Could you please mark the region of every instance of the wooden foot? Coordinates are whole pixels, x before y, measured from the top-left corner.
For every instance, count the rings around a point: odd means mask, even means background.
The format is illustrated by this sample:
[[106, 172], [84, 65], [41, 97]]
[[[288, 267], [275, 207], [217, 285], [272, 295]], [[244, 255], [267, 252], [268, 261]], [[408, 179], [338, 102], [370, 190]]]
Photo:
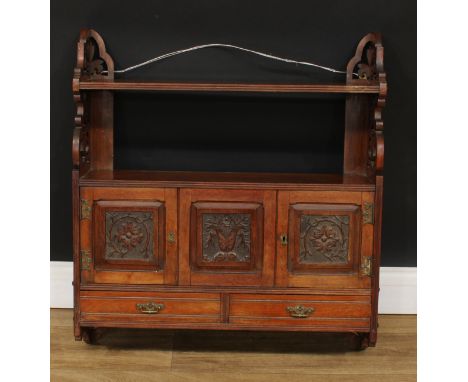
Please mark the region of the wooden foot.
[[82, 328], [82, 336], [81, 336], [84, 342], [88, 344], [96, 344], [102, 336], [104, 333], [105, 329], [103, 328]]
[[368, 348], [369, 344], [369, 333], [361, 333], [363, 334], [359, 334], [359, 338], [357, 350], [364, 350]]
[[92, 329], [88, 328], [83, 328], [82, 331], [82, 338], [85, 343], [90, 344], [92, 343], [92, 332], [91, 334]]
[[377, 338], [377, 332], [374, 330], [373, 332], [372, 330], [369, 336], [369, 345], [370, 347], [374, 347], [376, 346]]

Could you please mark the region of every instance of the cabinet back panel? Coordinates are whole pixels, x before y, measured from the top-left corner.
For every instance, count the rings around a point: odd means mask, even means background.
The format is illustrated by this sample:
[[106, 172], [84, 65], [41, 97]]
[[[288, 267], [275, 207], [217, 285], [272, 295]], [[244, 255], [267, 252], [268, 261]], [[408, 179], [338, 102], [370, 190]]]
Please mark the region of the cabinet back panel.
[[305, 172], [341, 172], [343, 159], [344, 125], [344, 97], [339, 95], [327, 96], [273, 96], [269, 97], [224, 95], [189, 95], [177, 94], [167, 95], [124, 93], [115, 93], [115, 168], [122, 169], [200, 171]]

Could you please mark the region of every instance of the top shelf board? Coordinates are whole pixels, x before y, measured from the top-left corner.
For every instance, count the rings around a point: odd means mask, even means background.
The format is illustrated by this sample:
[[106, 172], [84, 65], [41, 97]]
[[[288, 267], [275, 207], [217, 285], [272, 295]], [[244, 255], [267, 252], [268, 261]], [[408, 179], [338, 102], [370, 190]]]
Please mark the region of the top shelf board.
[[105, 90], [128, 91], [181, 91], [198, 92], [203, 91], [222, 92], [271, 93], [335, 93], [370, 94], [379, 94], [379, 84], [365, 85], [323, 84], [259, 84], [237, 83], [172, 83], [158, 82], [126, 81], [94, 81], [80, 81], [79, 86], [79, 90]]
[[372, 179], [364, 176], [335, 174], [289, 173], [207, 172], [173, 171], [117, 170], [93, 170], [84, 175], [80, 180], [80, 186], [101, 187], [177, 187], [214, 188], [223, 189], [227, 188], [240, 189], [283, 189], [332, 191], [375, 191], [375, 184]]

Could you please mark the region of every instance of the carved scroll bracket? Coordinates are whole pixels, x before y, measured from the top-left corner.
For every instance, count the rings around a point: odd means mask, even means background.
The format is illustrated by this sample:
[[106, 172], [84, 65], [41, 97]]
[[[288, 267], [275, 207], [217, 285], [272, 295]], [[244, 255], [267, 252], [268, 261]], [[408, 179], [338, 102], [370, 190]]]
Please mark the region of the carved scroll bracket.
[[75, 124], [72, 147], [72, 154], [73, 168], [78, 169], [81, 175], [87, 172], [90, 166], [90, 147], [88, 115], [89, 109], [86, 94], [80, 92], [80, 82], [82, 79], [91, 80], [95, 79], [102, 80], [114, 80], [114, 64], [112, 58], [106, 51], [104, 41], [98, 33], [91, 29], [82, 29], [79, 38], [77, 45], [77, 61], [72, 82], [73, 95], [76, 111], [74, 120]]
[[[383, 136], [384, 125], [382, 117], [382, 110], [385, 106], [387, 93], [387, 83], [383, 60], [384, 58], [384, 50], [381, 39], [380, 33], [370, 33], [361, 39], [356, 50], [355, 56], [350, 60], [347, 66], [347, 84], [359, 84], [378, 83], [379, 87], [379, 92], [370, 116], [371, 120], [371, 127], [369, 131], [367, 172], [369, 176], [381, 175], [383, 173], [384, 157], [384, 134]], [[358, 73], [358, 78], [353, 77], [353, 73]]]

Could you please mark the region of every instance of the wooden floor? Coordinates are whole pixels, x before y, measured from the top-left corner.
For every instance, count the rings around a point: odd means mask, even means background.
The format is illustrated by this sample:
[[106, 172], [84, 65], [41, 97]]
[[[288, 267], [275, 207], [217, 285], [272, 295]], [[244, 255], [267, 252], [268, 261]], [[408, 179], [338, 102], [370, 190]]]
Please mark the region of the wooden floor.
[[376, 347], [361, 351], [351, 350], [354, 341], [352, 337], [327, 334], [297, 333], [280, 333], [132, 330], [117, 329], [106, 332], [95, 346], [74, 340], [72, 328], [72, 309], [51, 309], [51, 381], [85, 381], [89, 382], [158, 381], [165, 382], [180, 381], [227, 382], [231, 381], [286, 382], [292, 381], [309, 382], [349, 382], [358, 381], [397, 382], [416, 381], [416, 316], [380, 315], [379, 339]]

